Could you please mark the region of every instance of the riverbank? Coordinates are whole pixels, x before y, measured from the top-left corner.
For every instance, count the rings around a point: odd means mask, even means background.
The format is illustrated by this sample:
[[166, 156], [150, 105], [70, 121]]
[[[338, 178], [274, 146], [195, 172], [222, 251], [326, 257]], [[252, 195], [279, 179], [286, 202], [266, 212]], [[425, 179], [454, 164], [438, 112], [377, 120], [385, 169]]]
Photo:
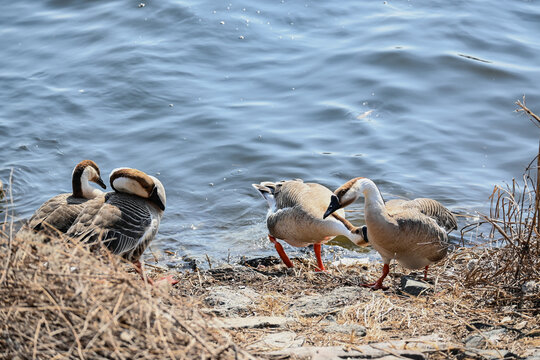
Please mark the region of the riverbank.
[[[388, 280], [389, 291], [373, 291], [360, 286], [363, 282], [376, 279], [381, 271], [379, 263], [334, 263], [327, 272], [317, 273], [311, 260], [293, 259], [296, 268], [287, 269], [276, 258], [252, 259], [241, 264], [174, 274], [180, 281], [178, 285], [153, 288], [144, 284], [129, 265], [105, 252], [95, 255], [81, 245], [59, 238], [49, 239], [33, 234], [9, 238], [9, 229], [4, 225], [2, 229], [0, 260], [3, 265], [0, 279], [1, 319], [0, 355], [6, 358], [101, 358], [273, 358], [338, 358], [345, 356], [377, 359], [406, 358], [422, 359], [457, 358], [534, 358], [540, 356], [539, 281], [530, 281], [515, 298], [516, 302], [504, 304], [488, 298], [485, 286], [468, 286], [466, 279], [485, 249], [458, 249], [443, 262], [432, 267], [427, 284], [423, 282], [421, 273], [411, 273], [398, 266], [393, 266]], [[162, 275], [157, 267], [148, 266], [151, 277], [158, 278]]]

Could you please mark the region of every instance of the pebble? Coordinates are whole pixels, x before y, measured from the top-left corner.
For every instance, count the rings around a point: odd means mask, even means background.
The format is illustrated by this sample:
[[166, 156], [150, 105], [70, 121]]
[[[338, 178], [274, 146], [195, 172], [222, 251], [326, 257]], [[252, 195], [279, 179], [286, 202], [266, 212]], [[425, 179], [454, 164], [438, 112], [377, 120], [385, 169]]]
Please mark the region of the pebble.
[[507, 332], [507, 329], [503, 328], [498, 328], [483, 332], [480, 334], [474, 334], [468, 337], [465, 341], [465, 346], [469, 349], [473, 348], [474, 349], [482, 348], [487, 345], [488, 342], [495, 343], [499, 340], [501, 335]]
[[337, 324], [332, 324], [324, 328], [324, 332], [329, 333], [336, 333], [351, 334], [353, 333], [357, 336], [365, 336], [367, 332], [365, 327], [357, 324], [339, 324], [335, 323]]
[[429, 292], [432, 292], [432, 287], [427, 283], [415, 280], [407, 276], [401, 276], [401, 291], [408, 294], [415, 296], [423, 295]]

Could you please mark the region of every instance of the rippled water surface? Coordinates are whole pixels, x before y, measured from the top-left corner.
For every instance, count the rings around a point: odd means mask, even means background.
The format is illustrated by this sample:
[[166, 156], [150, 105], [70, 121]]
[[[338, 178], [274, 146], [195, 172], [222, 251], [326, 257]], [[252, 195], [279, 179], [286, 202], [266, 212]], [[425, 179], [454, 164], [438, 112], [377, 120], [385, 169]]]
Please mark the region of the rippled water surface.
[[[151, 247], [203, 260], [207, 254], [217, 262], [241, 256], [274, 255], [274, 250], [266, 238], [266, 204], [250, 185], [258, 181], [297, 178], [321, 183], [333, 189], [354, 176], [370, 177], [379, 185], [385, 197], [433, 197], [460, 214], [486, 211], [492, 186], [519, 176], [537, 150], [539, 132], [526, 118], [513, 112], [514, 102], [526, 94], [528, 106], [540, 113], [540, 4], [535, 1], [273, 1], [145, 1], [145, 7], [134, 1], [18, 1], [3, 5], [0, 17], [0, 178], [6, 183], [12, 168], [14, 210], [19, 220], [29, 217], [40, 204], [57, 193], [70, 191], [72, 166], [86, 157], [95, 160], [106, 174], [120, 166], [136, 167], [160, 178], [167, 191], [167, 207], [157, 239]], [[350, 218], [357, 224], [363, 223], [361, 212], [350, 212]], [[292, 255], [302, 250], [285, 247]], [[352, 209], [363, 210], [361, 202]]]

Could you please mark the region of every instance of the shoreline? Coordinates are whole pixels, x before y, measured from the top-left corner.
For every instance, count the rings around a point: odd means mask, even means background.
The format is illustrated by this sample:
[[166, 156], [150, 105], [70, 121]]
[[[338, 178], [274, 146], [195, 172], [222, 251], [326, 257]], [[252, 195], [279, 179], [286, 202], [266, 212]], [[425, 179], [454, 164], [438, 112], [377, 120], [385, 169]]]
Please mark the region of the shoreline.
[[[374, 359], [389, 356], [420, 358], [453, 358], [473, 357], [484, 358], [525, 357], [536, 353], [540, 357], [540, 333], [535, 332], [540, 324], [529, 315], [514, 310], [493, 312], [481, 307], [475, 308], [473, 298], [454, 283], [459, 277], [459, 267], [452, 266], [449, 260], [434, 266], [428, 284], [422, 281], [422, 272], [410, 273], [399, 266], [392, 266], [387, 291], [375, 291], [359, 286], [362, 282], [378, 278], [382, 265], [373, 262], [346, 266], [329, 266], [328, 272], [314, 273], [315, 262], [299, 258], [294, 259], [295, 268], [287, 269], [277, 258], [266, 257], [252, 261], [252, 265], [258, 262], [266, 264], [257, 266], [231, 265], [185, 274], [181, 277], [179, 286], [171, 290], [172, 296], [189, 296], [199, 304], [201, 311], [212, 316], [216, 327], [227, 330], [235, 341], [257, 356], [272, 358], [338, 358], [339, 350], [348, 351], [347, 356], [360, 356]], [[452, 257], [454, 261], [465, 254], [456, 253]]]
[[[526, 288], [506, 289], [496, 284], [474, 285], [470, 277], [487, 269], [504, 249], [478, 247], [458, 248], [441, 262], [431, 267], [427, 284], [421, 271], [411, 272], [394, 263], [387, 279], [388, 290], [373, 291], [360, 285], [379, 278], [382, 265], [377, 261], [343, 259], [333, 264], [327, 263], [328, 272], [315, 272], [315, 263], [310, 254], [292, 259], [295, 267], [289, 270], [274, 256], [245, 260], [240, 264], [226, 264], [208, 269], [163, 272], [160, 267], [147, 264], [146, 271], [154, 280], [173, 273], [180, 281], [177, 285], [154, 287], [145, 284], [130, 264], [104, 250], [92, 252], [84, 245], [62, 236], [49, 238], [39, 234], [26, 233], [21, 236], [9, 236], [9, 225], [4, 224], [0, 233], [0, 262], [7, 265], [0, 274], [1, 324], [0, 356], [30, 358], [35, 350], [46, 358], [60, 355], [74, 358], [102, 356], [113, 349], [128, 358], [145, 351], [147, 357], [165, 356], [171, 358], [179, 357], [297, 359], [339, 359], [347, 356], [369, 359], [480, 359], [521, 358], [537, 360], [540, 356], [540, 281], [529, 281]], [[494, 295], [493, 289], [503, 292], [502, 296]], [[92, 345], [97, 342], [103, 343], [96, 348]], [[162, 329], [156, 328], [157, 319]]]

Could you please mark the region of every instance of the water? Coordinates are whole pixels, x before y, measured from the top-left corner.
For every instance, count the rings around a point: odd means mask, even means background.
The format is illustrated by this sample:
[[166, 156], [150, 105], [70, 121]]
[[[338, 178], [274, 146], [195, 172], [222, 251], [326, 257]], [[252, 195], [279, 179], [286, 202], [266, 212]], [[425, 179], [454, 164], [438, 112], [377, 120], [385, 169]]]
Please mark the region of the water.
[[[537, 151], [539, 131], [522, 115], [514, 113], [515, 101], [525, 95], [532, 110], [540, 111], [540, 7], [536, 1], [340, 1], [148, 1], [143, 8], [136, 1], [83, 1], [4, 2], [0, 16], [0, 178], [6, 182], [13, 168], [14, 211], [19, 219], [27, 218], [43, 202], [57, 193], [70, 191], [70, 175], [75, 164], [86, 157], [95, 160], [106, 174], [118, 166], [134, 167], [159, 177], [167, 191], [167, 208], [153, 250], [166, 250], [201, 260], [207, 255], [216, 262], [276, 253], [266, 238], [265, 222], [266, 204], [250, 185], [255, 182], [293, 178], [319, 182], [333, 189], [355, 176], [372, 177], [386, 197], [433, 197], [463, 215], [487, 210], [492, 186], [519, 176]], [[361, 211], [350, 213], [353, 223], [362, 224]], [[285, 246], [291, 256], [301, 251]], [[362, 210], [361, 202], [352, 209]]]

